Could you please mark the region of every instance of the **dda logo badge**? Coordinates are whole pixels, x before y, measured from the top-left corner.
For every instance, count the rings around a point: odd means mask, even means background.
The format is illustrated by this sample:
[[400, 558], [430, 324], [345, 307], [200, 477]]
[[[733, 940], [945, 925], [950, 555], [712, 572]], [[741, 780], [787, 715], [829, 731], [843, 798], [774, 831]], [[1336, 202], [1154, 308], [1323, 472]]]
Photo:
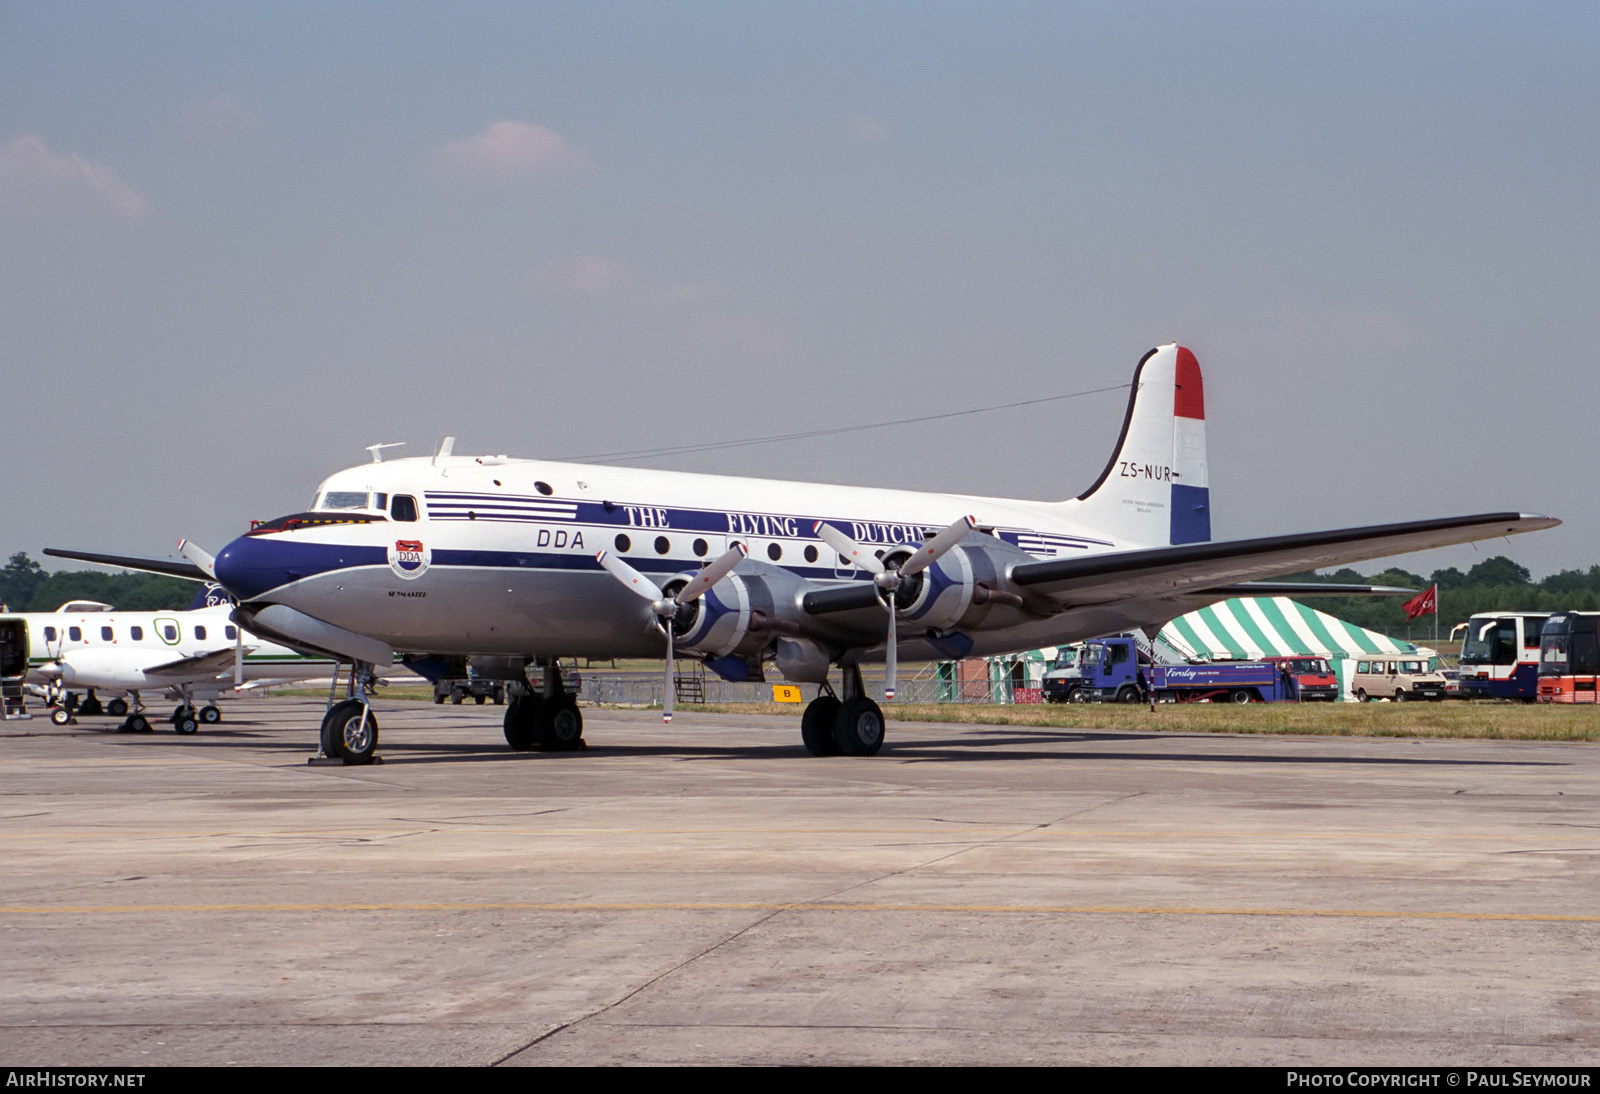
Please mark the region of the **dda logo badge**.
[[427, 570], [431, 562], [431, 551], [419, 540], [397, 540], [388, 553], [388, 560], [392, 570], [401, 578], [409, 580], [419, 577]]

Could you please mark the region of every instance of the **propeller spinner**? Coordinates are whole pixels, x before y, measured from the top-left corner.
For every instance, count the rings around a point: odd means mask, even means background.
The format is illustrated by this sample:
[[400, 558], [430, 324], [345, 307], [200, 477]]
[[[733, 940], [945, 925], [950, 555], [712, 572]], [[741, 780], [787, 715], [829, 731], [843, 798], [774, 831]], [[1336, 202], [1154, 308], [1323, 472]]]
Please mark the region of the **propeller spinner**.
[[664, 723], [671, 723], [673, 709], [674, 633], [672, 622], [680, 608], [694, 602], [731, 571], [746, 556], [746, 547], [736, 543], [732, 548], [694, 575], [683, 588], [670, 597], [654, 582], [619, 557], [607, 551], [599, 551], [595, 558], [606, 571], [645, 600], [651, 601], [651, 608], [659, 620], [667, 640], [667, 652], [663, 698]]
[[895, 597], [906, 580], [922, 572], [959, 543], [976, 527], [976, 517], [964, 516], [926, 541], [899, 566], [887, 565], [871, 551], [831, 525], [819, 521], [814, 527], [815, 534], [845, 558], [871, 573], [888, 616], [887, 638], [885, 651], [886, 665], [885, 699], [893, 700], [896, 690], [897, 658], [897, 617], [899, 609]]

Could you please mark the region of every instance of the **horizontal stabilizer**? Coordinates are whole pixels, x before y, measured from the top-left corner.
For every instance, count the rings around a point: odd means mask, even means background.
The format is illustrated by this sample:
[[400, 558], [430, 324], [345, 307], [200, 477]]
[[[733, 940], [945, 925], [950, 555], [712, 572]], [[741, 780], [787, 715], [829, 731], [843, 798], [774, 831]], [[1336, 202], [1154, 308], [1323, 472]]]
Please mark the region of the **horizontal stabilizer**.
[[152, 559], [49, 548], [43, 548], [43, 555], [68, 559], [203, 582], [215, 580], [192, 562], [167, 559]]
[[1516, 513], [1492, 513], [1242, 540], [1189, 544], [1018, 564], [1009, 571], [1012, 583], [1058, 599], [1079, 603], [1101, 603], [1123, 598], [1207, 591], [1235, 583], [1554, 527], [1561, 521], [1549, 517]]
[[1357, 584], [1302, 582], [1243, 582], [1230, 585], [1212, 587], [1205, 590], [1210, 594], [1218, 594], [1227, 598], [1242, 597], [1288, 597], [1293, 598], [1367, 596], [1415, 596], [1418, 590], [1400, 587]]

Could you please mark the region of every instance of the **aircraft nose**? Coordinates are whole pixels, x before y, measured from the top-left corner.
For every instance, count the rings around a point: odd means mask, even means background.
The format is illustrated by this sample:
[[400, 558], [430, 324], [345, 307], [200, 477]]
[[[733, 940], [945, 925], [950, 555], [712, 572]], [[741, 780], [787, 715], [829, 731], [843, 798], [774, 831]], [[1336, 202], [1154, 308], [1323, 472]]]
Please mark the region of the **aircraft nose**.
[[277, 545], [263, 539], [242, 536], [232, 541], [215, 557], [215, 572], [219, 583], [240, 602], [255, 598], [292, 580], [284, 555]]

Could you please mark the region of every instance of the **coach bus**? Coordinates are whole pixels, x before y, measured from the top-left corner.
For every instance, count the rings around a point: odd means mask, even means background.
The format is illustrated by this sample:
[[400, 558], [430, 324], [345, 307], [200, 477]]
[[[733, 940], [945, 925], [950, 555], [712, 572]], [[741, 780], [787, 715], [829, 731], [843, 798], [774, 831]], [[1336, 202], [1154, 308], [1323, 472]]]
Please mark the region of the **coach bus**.
[[1549, 612], [1502, 612], [1476, 613], [1468, 619], [1460, 660], [1460, 693], [1463, 698], [1484, 699], [1513, 699], [1529, 702], [1537, 700], [1541, 637]]
[[1540, 647], [1538, 698], [1539, 702], [1574, 703], [1597, 703], [1596, 685], [1600, 677], [1600, 612], [1568, 612], [1553, 614], [1545, 622]]

